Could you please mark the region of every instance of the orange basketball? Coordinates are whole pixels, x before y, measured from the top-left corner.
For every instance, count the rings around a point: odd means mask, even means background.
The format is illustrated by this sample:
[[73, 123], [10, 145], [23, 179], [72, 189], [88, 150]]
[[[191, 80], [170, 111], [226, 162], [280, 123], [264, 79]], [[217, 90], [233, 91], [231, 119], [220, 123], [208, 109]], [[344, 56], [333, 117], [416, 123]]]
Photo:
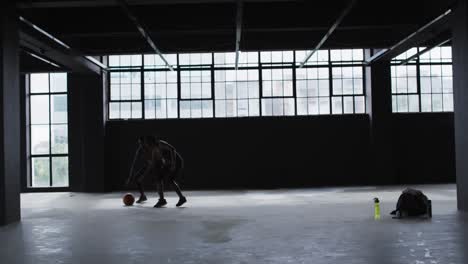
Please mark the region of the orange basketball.
[[135, 200], [134, 196], [132, 194], [128, 193], [125, 195], [124, 195], [123, 199], [123, 203], [127, 206], [132, 206], [134, 204]]

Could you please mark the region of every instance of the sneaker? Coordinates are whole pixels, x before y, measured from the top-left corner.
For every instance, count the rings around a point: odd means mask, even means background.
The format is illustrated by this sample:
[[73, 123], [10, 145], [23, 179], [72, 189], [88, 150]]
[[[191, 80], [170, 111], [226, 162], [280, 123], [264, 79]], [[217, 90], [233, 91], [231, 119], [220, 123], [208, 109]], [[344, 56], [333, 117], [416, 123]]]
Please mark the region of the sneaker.
[[178, 207], [182, 206], [183, 204], [187, 202], [187, 200], [183, 195], [179, 200], [177, 204], [175, 205]]
[[138, 200], [137, 199], [136, 203], [141, 203], [145, 201], [147, 201], [147, 199], [146, 195], [141, 195], [143, 196], [140, 196]]
[[156, 203], [154, 207], [156, 208], [160, 208], [166, 205], [167, 203], [168, 202], [164, 199], [159, 199], [157, 203]]

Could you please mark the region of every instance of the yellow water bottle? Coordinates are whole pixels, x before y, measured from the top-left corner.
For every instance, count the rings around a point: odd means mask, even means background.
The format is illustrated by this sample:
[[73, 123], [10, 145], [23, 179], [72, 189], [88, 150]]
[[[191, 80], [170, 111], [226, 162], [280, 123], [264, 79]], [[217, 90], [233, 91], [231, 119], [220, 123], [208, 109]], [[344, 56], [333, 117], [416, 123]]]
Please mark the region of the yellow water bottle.
[[381, 218], [380, 209], [380, 205], [379, 200], [378, 198], [374, 198], [374, 218], [375, 220], [379, 220]]

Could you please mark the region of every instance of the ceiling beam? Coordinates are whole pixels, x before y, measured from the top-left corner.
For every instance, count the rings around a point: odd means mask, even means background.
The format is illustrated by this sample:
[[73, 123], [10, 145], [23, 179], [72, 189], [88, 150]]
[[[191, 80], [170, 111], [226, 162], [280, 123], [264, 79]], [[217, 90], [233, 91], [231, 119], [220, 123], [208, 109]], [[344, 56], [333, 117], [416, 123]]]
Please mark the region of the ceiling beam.
[[432, 50], [433, 49], [441, 46], [451, 41], [451, 38], [447, 39], [446, 39], [441, 42], [430, 47], [425, 48], [425, 49], [420, 51], [413, 55], [408, 58], [400, 63], [400, 65], [405, 65], [409, 62]]
[[[96, 60], [91, 60], [83, 56], [78, 52], [76, 50], [72, 50], [72, 48], [45, 30], [38, 26], [21, 16], [19, 16], [19, 20], [25, 24], [36, 32], [45, 37], [62, 48], [67, 52], [62, 54], [65, 55], [69, 54], [72, 57], [69, 59], [79, 62], [84, 63], [83, 65], [86, 71], [94, 72], [100, 74], [100, 70], [96, 71], [95, 65], [102, 69], [106, 70], [108, 68], [106, 66]], [[42, 47], [39, 51], [52, 50], [56, 50], [44, 42], [42, 42], [34, 37], [25, 32], [21, 32], [22, 36], [27, 40], [22, 43], [30, 50], [35, 50], [29, 45], [32, 43], [36, 43], [47, 48], [43, 49]], [[40, 60], [46, 61], [40, 54], [44, 52], [37, 53], [26, 52]], [[75, 67], [78, 65], [72, 64], [74, 68], [78, 69], [78, 71], [83, 71], [82, 67]], [[89, 63], [85, 63], [87, 60], [94, 64], [93, 67], [89, 67]], [[57, 50], [57, 53], [57, 54], [62, 52]], [[76, 58], [81, 57], [80, 60]], [[50, 58], [53, 60], [55, 58]]]
[[[22, 1], [17, 4], [17, 7], [22, 9], [39, 8], [59, 8], [82, 7], [107, 7], [118, 6], [115, 0], [74, 0], [70, 1], [64, 0], [51, 0], [47, 1]], [[138, 6], [161, 5], [184, 4], [201, 4], [205, 3], [209, 4], [224, 3], [234, 3], [238, 0], [128, 0], [127, 4], [131, 6], [135, 5]], [[243, 1], [254, 2], [296, 2], [299, 0], [245, 0]]]
[[129, 8], [129, 7], [125, 0], [117, 0], [120, 6], [129, 19], [134, 23], [140, 33], [146, 41], [157, 54], [159, 55], [161, 59], [171, 71], [175, 71], [174, 70], [173, 66], [169, 64], [169, 63], [161, 52], [157, 47], [146, 29], [140, 22], [137, 17], [133, 14]]
[[238, 0], [237, 3], [236, 22], [236, 35], [235, 50], [236, 54], [235, 61], [235, 70], [239, 69], [238, 68], [238, 65], [240, 53], [240, 44], [242, 32], [242, 28], [243, 10], [243, 4], [242, 0]]
[[69, 50], [65, 51], [60, 50], [41, 40], [22, 31], [19, 32], [20, 40], [20, 45], [23, 50], [33, 53], [40, 57], [45, 58], [49, 61], [62, 66], [73, 72], [86, 73], [90, 73], [101, 74], [101, 67], [93, 63], [82, 56], [74, 53], [74, 52]]
[[26, 50], [24, 50], [24, 52], [34, 58], [39, 60], [56, 68], [61, 68], [61, 66], [55, 63], [48, 60], [47, 59], [33, 53]]
[[414, 42], [417, 37], [430, 29], [439, 22], [446, 18], [453, 12], [449, 9], [417, 30], [389, 48], [381, 51], [375, 54], [371, 57], [366, 60], [366, 64], [368, 65], [373, 63], [384, 58], [386, 59], [390, 59], [408, 49], [399, 50], [403, 47], [409, 43]]
[[307, 54], [303, 61], [301, 63], [299, 67], [300, 68], [302, 68], [313, 55], [319, 50], [332, 34], [346, 16], [351, 10], [354, 6], [357, 1], [358, 0], [350, 0], [350, 2], [342, 12], [331, 27], [329, 29], [325, 35], [313, 50]]

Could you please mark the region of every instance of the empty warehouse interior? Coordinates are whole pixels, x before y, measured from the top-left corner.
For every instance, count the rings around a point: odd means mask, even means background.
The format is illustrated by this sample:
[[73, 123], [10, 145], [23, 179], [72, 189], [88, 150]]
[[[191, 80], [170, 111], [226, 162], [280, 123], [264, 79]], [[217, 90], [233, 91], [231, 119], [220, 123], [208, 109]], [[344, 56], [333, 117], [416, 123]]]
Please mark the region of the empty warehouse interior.
[[[319, 1], [283, 0], [25, 0], [0, 3], [0, 38], [0, 148], [0, 257], [8, 263], [245, 263], [468, 263], [468, 122], [468, 5], [466, 0], [386, 1], [354, 0]], [[400, 207], [399, 196], [408, 187], [422, 191], [428, 198], [425, 216], [397, 219], [388, 213]]]

